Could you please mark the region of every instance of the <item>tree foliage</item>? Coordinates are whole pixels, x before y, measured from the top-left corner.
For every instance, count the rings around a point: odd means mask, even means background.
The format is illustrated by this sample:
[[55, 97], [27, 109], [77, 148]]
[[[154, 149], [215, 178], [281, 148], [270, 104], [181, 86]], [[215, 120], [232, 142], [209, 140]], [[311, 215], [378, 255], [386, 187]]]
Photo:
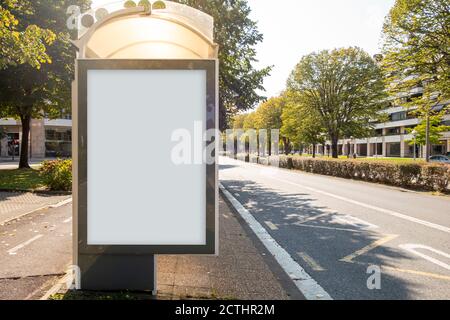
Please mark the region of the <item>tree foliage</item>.
[[398, 98], [403, 93], [407, 93], [412, 88], [419, 86], [425, 89], [424, 99], [412, 102], [417, 105], [427, 107], [428, 102], [435, 92], [439, 92], [442, 101], [450, 98], [450, 5], [448, 0], [397, 0], [386, 19], [383, 29], [384, 45], [384, 58], [383, 65], [388, 77], [391, 93]]
[[367, 136], [371, 131], [371, 124], [379, 115], [379, 111], [385, 106], [384, 99], [384, 85], [381, 70], [373, 58], [360, 48], [354, 47], [331, 50], [326, 50], [304, 56], [289, 77], [287, 84], [288, 90], [297, 93], [297, 102], [303, 106], [306, 115], [317, 115], [320, 124], [326, 131], [331, 140], [333, 157], [337, 157], [337, 145], [339, 138], [347, 136]]
[[30, 1], [24, 0], [5, 0], [0, 3], [0, 70], [9, 65], [23, 64], [26, 63], [36, 68], [40, 68], [41, 64], [51, 62], [51, 58], [46, 51], [46, 46], [52, 44], [55, 39], [55, 35], [51, 30], [39, 27], [35, 24], [24, 25], [20, 23], [14, 12], [21, 11], [30, 14], [34, 13], [33, 8]]
[[[386, 74], [390, 93], [396, 103], [408, 107], [417, 107], [415, 112], [422, 121], [415, 129], [421, 138], [422, 131], [426, 131], [426, 119], [430, 118], [430, 143], [436, 142], [436, 134], [441, 126], [432, 123], [436, 121], [435, 108], [438, 104], [445, 103], [450, 97], [450, 4], [448, 0], [397, 0], [386, 19], [383, 29], [384, 41], [384, 52], [383, 67]], [[414, 90], [421, 90], [421, 92], [414, 92]], [[424, 145], [428, 144], [424, 140]]]
[[317, 110], [304, 105], [302, 101], [305, 100], [300, 96], [304, 93], [298, 92], [287, 92], [287, 102], [282, 114], [282, 120], [281, 135], [289, 139], [295, 145], [316, 145], [325, 143], [325, 133], [320, 116]]
[[0, 117], [8, 117], [20, 119], [22, 124], [22, 136], [21, 155], [19, 167], [28, 167], [28, 151], [30, 123], [31, 119], [46, 116], [53, 119], [64, 113], [70, 112], [71, 102], [71, 83], [73, 79], [74, 69], [75, 48], [71, 45], [69, 31], [66, 27], [66, 13], [67, 7], [74, 4], [84, 8], [88, 5], [89, 0], [37, 0], [29, 2], [29, 6], [11, 6], [11, 13], [18, 19], [17, 29], [22, 30], [34, 25], [55, 35], [53, 42], [45, 47], [45, 51], [49, 58], [38, 69], [32, 64], [18, 64], [12, 65], [0, 71]]
[[215, 40], [219, 45], [220, 73], [219, 77], [220, 95], [219, 103], [220, 105], [220, 119], [221, 129], [224, 129], [235, 113], [251, 109], [258, 103], [264, 99], [258, 94], [258, 90], [263, 90], [263, 80], [269, 73], [272, 68], [268, 67], [259, 70], [254, 67], [256, 60], [255, 44], [256, 45], [263, 40], [262, 34], [258, 32], [257, 23], [249, 18], [251, 10], [246, 0], [177, 0], [177, 2], [191, 6], [204, 12], [210, 15], [214, 18], [215, 33]]
[[[445, 109], [435, 114], [431, 115], [429, 119], [430, 121], [430, 133], [429, 131], [430, 139], [430, 144], [438, 144], [440, 143], [439, 139], [441, 138], [441, 133], [448, 131], [450, 131], [450, 126], [442, 124], [442, 121], [445, 114]], [[426, 145], [426, 119], [422, 118], [419, 124], [414, 128], [407, 128], [407, 133], [411, 134], [415, 130], [416, 135], [415, 139], [409, 140], [409, 144], [412, 145], [415, 143], [419, 145]]]

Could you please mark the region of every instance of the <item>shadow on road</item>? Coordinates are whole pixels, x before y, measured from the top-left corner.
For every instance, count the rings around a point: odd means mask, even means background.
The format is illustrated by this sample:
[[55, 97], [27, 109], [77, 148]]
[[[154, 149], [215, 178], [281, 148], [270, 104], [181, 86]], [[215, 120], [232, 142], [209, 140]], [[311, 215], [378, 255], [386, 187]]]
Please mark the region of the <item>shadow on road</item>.
[[305, 193], [289, 193], [284, 194], [264, 187], [253, 181], [229, 180], [220, 180], [225, 186], [253, 215], [266, 229], [277, 242], [335, 299], [413, 299], [412, 292], [421, 289], [417, 284], [405, 281], [400, 274], [393, 272], [385, 273], [381, 267], [381, 289], [369, 290], [367, 284], [368, 279], [371, 274], [367, 273], [369, 266], [395, 267], [392, 262], [410, 258], [400, 249], [384, 246], [378, 246], [374, 249], [346, 261], [340, 261], [386, 236], [367, 224], [344, 213], [339, 213], [329, 208], [315, 204], [313, 195]]

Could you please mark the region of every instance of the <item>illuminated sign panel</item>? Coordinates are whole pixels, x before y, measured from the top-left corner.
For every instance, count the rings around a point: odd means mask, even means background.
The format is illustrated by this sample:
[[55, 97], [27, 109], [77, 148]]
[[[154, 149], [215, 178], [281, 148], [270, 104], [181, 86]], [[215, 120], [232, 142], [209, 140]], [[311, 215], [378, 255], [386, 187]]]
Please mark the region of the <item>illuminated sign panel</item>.
[[206, 161], [204, 150], [214, 140], [208, 141], [206, 131], [216, 129], [216, 60], [78, 60], [78, 149], [79, 201], [78, 212], [79, 225], [78, 234], [80, 253], [153, 253], [214, 254], [216, 250], [216, 200], [217, 186], [215, 161]]

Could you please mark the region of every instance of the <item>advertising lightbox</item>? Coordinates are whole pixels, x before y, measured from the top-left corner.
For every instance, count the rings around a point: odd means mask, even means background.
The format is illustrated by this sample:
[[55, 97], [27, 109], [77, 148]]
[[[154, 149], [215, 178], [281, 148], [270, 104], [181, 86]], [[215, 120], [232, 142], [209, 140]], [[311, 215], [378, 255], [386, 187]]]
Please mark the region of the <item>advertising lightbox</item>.
[[77, 61], [78, 96], [78, 140], [78, 249], [80, 253], [91, 254], [216, 254], [216, 215], [217, 172], [214, 150], [211, 154], [213, 161], [207, 161], [207, 146], [216, 143], [206, 130], [215, 130], [217, 125], [216, 60], [129, 60], [87, 59]]

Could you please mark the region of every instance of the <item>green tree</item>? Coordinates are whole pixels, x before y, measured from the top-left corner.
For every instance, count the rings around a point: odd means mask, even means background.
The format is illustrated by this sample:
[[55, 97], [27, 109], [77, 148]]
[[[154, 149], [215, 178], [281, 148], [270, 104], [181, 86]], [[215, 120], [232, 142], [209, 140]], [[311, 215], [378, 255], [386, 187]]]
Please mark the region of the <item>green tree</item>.
[[313, 108], [309, 108], [302, 104], [303, 99], [301, 97], [302, 93], [289, 92], [287, 102], [282, 114], [282, 123], [281, 134], [297, 145], [313, 145], [313, 157], [315, 157], [315, 150], [316, 145], [325, 143], [324, 129], [321, 124], [322, 122], [319, 114], [317, 110]]
[[254, 111], [247, 114], [243, 122], [243, 129], [246, 130], [253, 129], [257, 129], [257, 118], [256, 111]]
[[[384, 55], [383, 67], [386, 74], [390, 93], [398, 104], [402, 104], [406, 107], [418, 106], [417, 114], [425, 120], [425, 126], [430, 128], [430, 122], [434, 107], [450, 98], [450, 6], [448, 0], [397, 0], [386, 19], [383, 29], [384, 42], [383, 51]], [[423, 89], [423, 94], [415, 95], [413, 90], [417, 88]], [[426, 156], [428, 161], [430, 145], [428, 142]]]
[[232, 119], [232, 128], [235, 129], [242, 129], [244, 128], [244, 124], [246, 117], [247, 119], [248, 114], [243, 113], [241, 114], [236, 114]]
[[228, 123], [236, 112], [248, 110], [264, 99], [258, 94], [258, 90], [263, 90], [263, 80], [269, 73], [272, 67], [268, 67], [258, 70], [253, 66], [256, 61], [256, 53], [255, 46], [264, 39], [262, 34], [258, 32], [257, 23], [249, 18], [251, 10], [246, 0], [175, 0], [177, 2], [191, 6], [204, 12], [210, 15], [214, 18], [215, 31], [215, 40], [219, 45], [220, 73], [219, 77], [220, 95], [219, 103], [220, 107], [220, 126], [222, 130], [226, 128]]
[[324, 127], [332, 143], [332, 154], [333, 158], [338, 158], [338, 140], [342, 137], [351, 135], [357, 137], [370, 135], [373, 121], [379, 116], [379, 112], [385, 105], [384, 83], [381, 70], [373, 58], [360, 48], [352, 47], [353, 48], [336, 49], [331, 51], [326, 50], [304, 56], [293, 71], [287, 82], [288, 90], [298, 93], [299, 104], [311, 111], [311, 114], [317, 114], [320, 121], [320, 127]]
[[[255, 115], [255, 122], [256, 129], [266, 129], [268, 135], [267, 139], [269, 147], [269, 155], [273, 154], [271, 148], [272, 147], [271, 134], [271, 130], [280, 130], [282, 126], [282, 121], [281, 117], [283, 109], [285, 105], [285, 99], [283, 95], [277, 97], [273, 97], [262, 103], [260, 105], [256, 110]], [[281, 136], [281, 138], [285, 152], [289, 151], [290, 153], [289, 147], [290, 143], [286, 139]]]
[[31, 24], [26, 26], [21, 25], [13, 12], [19, 10], [23, 12], [33, 13], [30, 1], [22, 0], [4, 0], [0, 5], [0, 70], [9, 65], [13, 65], [27, 63], [36, 68], [40, 68], [43, 63], [51, 62], [51, 58], [46, 51], [46, 46], [52, 44], [55, 39], [55, 34], [50, 30], [41, 28], [35, 24]]
[[[439, 140], [441, 137], [441, 133], [448, 131], [450, 131], [450, 126], [444, 125], [442, 122], [445, 114], [445, 110], [442, 110], [441, 112], [434, 114], [429, 117], [430, 122], [429, 133], [429, 140], [431, 144], [439, 144]], [[426, 119], [422, 118], [419, 124], [414, 128], [408, 128], [407, 133], [411, 134], [414, 130], [416, 134], [416, 138], [408, 141], [411, 146], [415, 143], [422, 146], [426, 145], [426, 141], [427, 129]]]
[[53, 43], [47, 46], [45, 51], [49, 58], [46, 63], [37, 68], [29, 64], [21, 64], [12, 66], [0, 71], [0, 117], [9, 117], [20, 119], [22, 126], [22, 138], [19, 168], [28, 168], [28, 154], [30, 123], [32, 118], [40, 118], [46, 116], [53, 119], [64, 113], [70, 112], [71, 102], [71, 83], [73, 78], [75, 51], [70, 42], [70, 35], [66, 25], [66, 7], [76, 4], [84, 8], [88, 5], [88, 0], [37, 0], [29, 3], [30, 5], [25, 8], [21, 6], [11, 6], [11, 12], [20, 21], [17, 25], [18, 30], [26, 29], [28, 26], [35, 25], [42, 29], [49, 30], [56, 35]]

